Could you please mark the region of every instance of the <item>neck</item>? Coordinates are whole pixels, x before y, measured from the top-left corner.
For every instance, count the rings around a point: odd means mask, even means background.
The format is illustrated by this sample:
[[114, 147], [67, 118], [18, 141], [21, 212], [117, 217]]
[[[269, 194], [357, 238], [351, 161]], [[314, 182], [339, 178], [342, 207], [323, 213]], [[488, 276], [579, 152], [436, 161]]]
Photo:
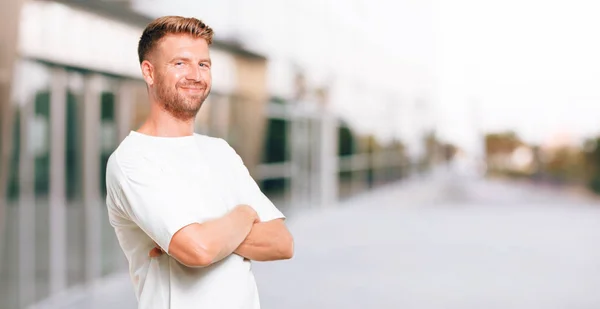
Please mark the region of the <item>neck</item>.
[[193, 135], [194, 131], [194, 118], [186, 120], [178, 119], [162, 108], [158, 102], [151, 102], [150, 114], [146, 120], [138, 130], [139, 133], [161, 137], [180, 137]]

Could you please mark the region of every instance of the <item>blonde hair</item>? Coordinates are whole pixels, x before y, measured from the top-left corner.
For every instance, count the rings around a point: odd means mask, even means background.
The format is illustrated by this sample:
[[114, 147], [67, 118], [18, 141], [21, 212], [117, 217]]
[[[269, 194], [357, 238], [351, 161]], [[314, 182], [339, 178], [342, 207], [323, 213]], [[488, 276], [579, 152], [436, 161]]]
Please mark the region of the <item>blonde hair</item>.
[[140, 38], [138, 46], [138, 52], [139, 62], [141, 63], [146, 59], [148, 55], [162, 38], [169, 34], [188, 34], [197, 38], [202, 38], [206, 40], [208, 45], [212, 44], [213, 36], [213, 30], [207, 25], [200, 20], [193, 18], [189, 18], [178, 16], [165, 16], [156, 19], [147, 25]]

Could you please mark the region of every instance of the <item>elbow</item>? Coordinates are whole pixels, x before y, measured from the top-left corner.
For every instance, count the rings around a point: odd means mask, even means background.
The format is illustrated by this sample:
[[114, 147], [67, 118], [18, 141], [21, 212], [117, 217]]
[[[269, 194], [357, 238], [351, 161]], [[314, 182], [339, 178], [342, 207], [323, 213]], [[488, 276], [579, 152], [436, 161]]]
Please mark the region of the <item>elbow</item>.
[[185, 261], [181, 261], [185, 266], [191, 267], [198, 268], [210, 266], [215, 261], [215, 255], [211, 253], [211, 251], [205, 247], [197, 243], [191, 251], [191, 253]]
[[281, 259], [291, 259], [294, 255], [294, 241], [292, 236], [288, 235], [284, 241], [282, 241], [280, 249], [280, 253]]
[[205, 267], [211, 265], [216, 261], [219, 247], [215, 240], [207, 237], [198, 237], [199, 234], [202, 234], [201, 226], [198, 224], [192, 224], [183, 228], [174, 235], [169, 246], [168, 253], [180, 263], [188, 267]]
[[213, 265], [214, 257], [207, 253], [199, 253], [196, 257], [194, 263], [194, 267], [206, 267], [211, 265], [212, 263]]
[[290, 246], [292, 247], [286, 249], [281, 252], [281, 259], [284, 260], [290, 259], [293, 258], [294, 253], [293, 246]]

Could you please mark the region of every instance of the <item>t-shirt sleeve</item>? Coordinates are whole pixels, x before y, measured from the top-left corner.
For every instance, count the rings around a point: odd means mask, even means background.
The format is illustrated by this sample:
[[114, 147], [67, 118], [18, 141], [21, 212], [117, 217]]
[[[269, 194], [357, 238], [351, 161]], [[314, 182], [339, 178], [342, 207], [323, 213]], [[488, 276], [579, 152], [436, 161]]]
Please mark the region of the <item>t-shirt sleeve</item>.
[[256, 182], [252, 177], [240, 156], [237, 153], [226, 141], [221, 139], [225, 146], [226, 151], [229, 153], [228, 157], [231, 161], [230, 163], [233, 170], [233, 175], [236, 186], [236, 191], [238, 198], [238, 204], [245, 204], [254, 208], [262, 222], [270, 221], [272, 220], [281, 218], [285, 219], [284, 215], [260, 189]]
[[159, 168], [150, 166], [143, 168], [123, 171], [117, 162], [112, 161], [107, 169], [107, 177], [112, 177], [111, 185], [108, 189], [113, 191], [113, 194], [118, 201], [120, 210], [164, 250], [167, 254], [170, 243], [175, 233], [185, 226], [196, 222], [195, 217], [184, 210], [189, 208], [185, 204], [196, 199], [189, 199], [189, 191], [177, 186], [178, 182], [161, 172]]

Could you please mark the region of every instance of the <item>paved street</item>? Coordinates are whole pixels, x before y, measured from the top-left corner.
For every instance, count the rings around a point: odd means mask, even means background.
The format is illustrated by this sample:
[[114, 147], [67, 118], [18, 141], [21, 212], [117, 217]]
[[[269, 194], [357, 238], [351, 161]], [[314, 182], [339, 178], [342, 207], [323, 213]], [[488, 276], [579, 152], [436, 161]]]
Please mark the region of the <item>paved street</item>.
[[[293, 260], [267, 263], [255, 263], [253, 267], [259, 284], [263, 309], [328, 308], [442, 308], [446, 309], [493, 308], [594, 309], [600, 307], [600, 204], [587, 199], [533, 186], [465, 179], [447, 176], [412, 181], [383, 188], [347, 201], [335, 208], [299, 213], [287, 220], [296, 240], [296, 256]], [[92, 300], [84, 293], [72, 303], [72, 308], [134, 308], [135, 303], [128, 279], [117, 275], [105, 289], [98, 289]]]
[[388, 188], [353, 201], [342, 208], [326, 212], [301, 215], [289, 221], [296, 239], [296, 256], [293, 260], [268, 264], [255, 264], [255, 269], [264, 309], [293, 308], [514, 308], [600, 308], [600, 207], [582, 199], [529, 187], [477, 181], [457, 182], [450, 177], [436, 182], [413, 183], [408, 187]]

